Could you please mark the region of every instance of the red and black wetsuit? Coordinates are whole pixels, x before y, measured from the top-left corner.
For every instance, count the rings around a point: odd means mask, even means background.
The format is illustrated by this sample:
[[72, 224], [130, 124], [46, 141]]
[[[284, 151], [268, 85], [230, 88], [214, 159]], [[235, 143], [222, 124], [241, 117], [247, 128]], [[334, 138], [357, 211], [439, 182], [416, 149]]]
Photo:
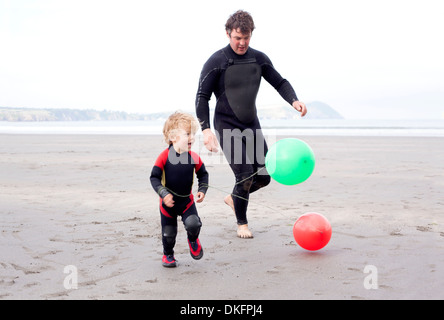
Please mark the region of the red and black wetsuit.
[[[249, 194], [269, 184], [270, 178], [265, 169], [261, 170], [265, 165], [265, 156], [268, 150], [265, 140], [262, 134], [255, 103], [262, 77], [273, 86], [286, 101], [290, 104], [298, 100], [292, 85], [276, 71], [268, 57], [263, 53], [250, 47], [244, 55], [237, 55], [229, 45], [211, 56], [202, 69], [196, 100], [196, 113], [203, 130], [210, 128], [209, 100], [214, 92], [217, 100], [214, 116], [214, 125], [219, 142], [235, 176], [236, 182], [232, 195], [238, 224], [247, 224], [246, 212], [248, 204]], [[260, 174], [253, 177], [251, 176], [260, 170]]]
[[[150, 180], [153, 188], [160, 195], [160, 210], [162, 230], [162, 239], [165, 255], [172, 255], [177, 233], [177, 217], [181, 216], [190, 242], [195, 242], [199, 235], [201, 226], [201, 222], [196, 209], [192, 192], [192, 187], [195, 173], [198, 179], [198, 191], [205, 193], [208, 188], [209, 176], [204, 164], [198, 154], [192, 151], [179, 154], [175, 150], [171, 144], [169, 148], [165, 149], [158, 157], [152, 170]], [[173, 194], [174, 206], [170, 208], [164, 205], [162, 199], [169, 194]]]

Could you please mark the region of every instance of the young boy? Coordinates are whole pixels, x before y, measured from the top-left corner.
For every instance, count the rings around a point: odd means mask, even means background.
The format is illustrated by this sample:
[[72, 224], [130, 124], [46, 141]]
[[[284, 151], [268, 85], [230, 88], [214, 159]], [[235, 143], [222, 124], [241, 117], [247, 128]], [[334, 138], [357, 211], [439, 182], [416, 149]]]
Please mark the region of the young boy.
[[177, 217], [181, 215], [187, 234], [191, 257], [197, 260], [202, 258], [203, 250], [198, 238], [202, 224], [197, 212], [192, 191], [192, 187], [195, 173], [198, 179], [198, 191], [196, 195], [196, 202], [201, 203], [204, 199], [208, 186], [209, 176], [201, 159], [195, 152], [191, 151], [191, 147], [195, 140], [194, 137], [199, 125], [194, 117], [186, 113], [175, 112], [165, 122], [163, 131], [165, 142], [170, 146], [159, 155], [152, 170], [150, 179], [153, 187], [160, 197], [160, 209], [162, 232], [163, 253], [162, 263], [163, 267], [176, 267], [176, 261], [174, 257], [174, 250], [177, 232]]

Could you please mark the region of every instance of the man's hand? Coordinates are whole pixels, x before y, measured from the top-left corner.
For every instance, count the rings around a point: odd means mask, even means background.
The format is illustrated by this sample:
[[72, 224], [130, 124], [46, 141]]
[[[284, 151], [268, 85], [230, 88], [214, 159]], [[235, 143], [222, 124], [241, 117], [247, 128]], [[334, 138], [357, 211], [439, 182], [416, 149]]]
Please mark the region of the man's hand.
[[307, 111], [306, 105], [302, 102], [298, 101], [294, 101], [292, 105], [295, 109], [301, 113], [301, 117], [304, 117], [306, 115]]
[[204, 143], [204, 144], [209, 151], [212, 152], [216, 152], [214, 153], [219, 152], [217, 139], [213, 132], [209, 128], [204, 130], [203, 129]]

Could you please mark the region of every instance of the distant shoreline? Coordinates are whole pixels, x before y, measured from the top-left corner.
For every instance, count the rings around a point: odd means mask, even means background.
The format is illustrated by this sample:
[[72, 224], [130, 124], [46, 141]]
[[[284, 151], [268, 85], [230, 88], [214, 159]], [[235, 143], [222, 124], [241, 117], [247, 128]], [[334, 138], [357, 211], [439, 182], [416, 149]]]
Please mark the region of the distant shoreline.
[[[364, 120], [342, 119], [301, 119], [297, 120], [291, 119], [281, 120], [261, 119], [261, 123], [264, 134], [273, 136], [282, 135], [309, 136], [377, 136], [444, 137], [444, 120]], [[154, 135], [162, 132], [164, 120], [160, 118], [155, 120], [133, 121], [42, 121], [0, 122], [0, 134], [64, 134], [123, 135]]]
[[[0, 121], [17, 122], [63, 121], [141, 121], [165, 119], [171, 114], [172, 111], [141, 114], [137, 113], [129, 113], [122, 111], [101, 110], [87, 109], [53, 108], [26, 108], [0, 107]], [[310, 111], [306, 118], [310, 119], [342, 119], [343, 117], [331, 107], [324, 103], [315, 101], [307, 104]], [[258, 112], [261, 117], [269, 119], [279, 120], [296, 118], [300, 115], [292, 109], [291, 106], [272, 106], [274, 107], [260, 108]]]

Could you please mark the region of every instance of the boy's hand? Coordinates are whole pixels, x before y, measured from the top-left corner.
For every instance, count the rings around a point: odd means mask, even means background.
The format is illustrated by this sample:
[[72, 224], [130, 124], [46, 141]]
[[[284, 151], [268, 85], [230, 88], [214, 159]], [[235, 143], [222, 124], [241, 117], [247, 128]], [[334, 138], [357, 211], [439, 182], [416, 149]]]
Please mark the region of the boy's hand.
[[201, 203], [204, 199], [205, 198], [205, 194], [202, 192], [198, 192], [196, 195], [196, 201], [197, 203]]
[[173, 195], [171, 194], [166, 195], [163, 199], [163, 204], [164, 202], [165, 206], [170, 207], [170, 208], [174, 206], [174, 202], [175, 203], [173, 199]]

